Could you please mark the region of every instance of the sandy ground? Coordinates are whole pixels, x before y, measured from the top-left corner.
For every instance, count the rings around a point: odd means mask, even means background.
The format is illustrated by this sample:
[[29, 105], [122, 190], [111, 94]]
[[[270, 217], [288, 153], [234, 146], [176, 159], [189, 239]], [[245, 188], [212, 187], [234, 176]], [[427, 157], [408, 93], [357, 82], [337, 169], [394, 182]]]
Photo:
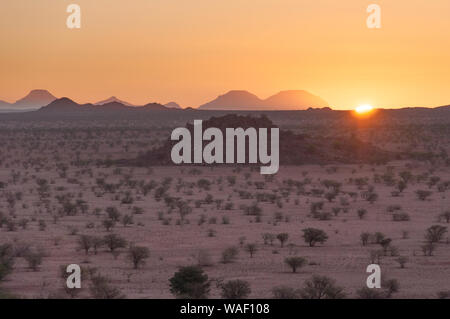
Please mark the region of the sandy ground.
[[[4, 225], [0, 230], [0, 242], [28, 243], [33, 246], [45, 248], [46, 256], [38, 271], [32, 271], [22, 257], [16, 258], [14, 271], [0, 286], [18, 296], [29, 298], [43, 298], [62, 295], [59, 291], [64, 283], [59, 274], [59, 266], [75, 263], [85, 267], [97, 267], [102, 274], [111, 277], [111, 283], [117, 287], [129, 298], [172, 298], [169, 288], [169, 279], [180, 266], [198, 264], [198, 251], [208, 251], [213, 265], [203, 268], [211, 280], [243, 279], [249, 282], [252, 290], [250, 298], [271, 298], [273, 287], [282, 285], [299, 288], [314, 274], [326, 275], [342, 286], [349, 297], [357, 297], [356, 291], [365, 285], [367, 275], [365, 269], [370, 262], [369, 251], [382, 248], [376, 244], [362, 246], [359, 235], [363, 232], [381, 232], [392, 239], [392, 245], [398, 248], [399, 255], [410, 258], [404, 270], [400, 268], [395, 256], [382, 256], [381, 267], [384, 278], [396, 278], [400, 284], [400, 289], [393, 298], [436, 298], [437, 292], [450, 290], [450, 247], [447, 233], [432, 256], [423, 256], [422, 249], [426, 228], [436, 224], [448, 226], [437, 217], [449, 207], [448, 191], [440, 192], [433, 186], [431, 196], [425, 201], [419, 201], [414, 191], [421, 189], [429, 189], [425, 182], [411, 182], [398, 198], [391, 195], [394, 187], [372, 181], [375, 174], [383, 174], [388, 170], [388, 166], [340, 165], [335, 173], [327, 166], [281, 167], [273, 181], [266, 181], [262, 189], [257, 189], [255, 182], [265, 180], [258, 172], [244, 167], [238, 171], [230, 167], [198, 168], [200, 173], [193, 175], [190, 168], [171, 167], [139, 168], [123, 168], [118, 173], [115, 168], [97, 167], [92, 164], [85, 167], [68, 166], [66, 177], [61, 177], [50, 156], [40, 169], [31, 166], [23, 168], [22, 161], [14, 161], [0, 168], [0, 180], [8, 182], [1, 194], [21, 192], [22, 196], [11, 209], [5, 199], [0, 202], [0, 210], [6, 215], [13, 213], [13, 220], [30, 219], [26, 230], [19, 226], [16, 231], [8, 231]], [[149, 248], [151, 254], [145, 265], [137, 270], [133, 269], [124, 248], [116, 258], [103, 247], [96, 256], [91, 252], [87, 255], [77, 248], [77, 237], [82, 234], [104, 236], [111, 232], [123, 236], [127, 241]], [[168, 194], [188, 201], [193, 210], [185, 218], [190, 224], [176, 225], [179, 216], [176, 210], [170, 213], [164, 201], [156, 201], [153, 190], [145, 196], [135, 187], [123, 185], [113, 193], [99, 191], [96, 180], [103, 177], [109, 184], [123, 181], [126, 175], [131, 180], [160, 183], [167, 177], [172, 178]], [[74, 200], [81, 199], [89, 206], [85, 213], [62, 217], [55, 223], [52, 216], [60, 207], [54, 196], [71, 193]], [[258, 206], [262, 209], [261, 221], [245, 214], [239, 205], [252, 205], [257, 199], [241, 199], [238, 190], [250, 192], [253, 196], [258, 193], [270, 193], [279, 196], [281, 205], [260, 202]], [[102, 225], [107, 206], [116, 206], [121, 214], [132, 214], [132, 206], [143, 208], [143, 213], [134, 215], [134, 224], [126, 227], [119, 223], [108, 233]], [[302, 239], [302, 230], [307, 227], [321, 228], [329, 235], [328, 241], [311, 248]], [[320, 182], [327, 179], [342, 183], [339, 195], [331, 202], [310, 191], [325, 188]], [[310, 204], [319, 201], [325, 201], [323, 211], [332, 212], [332, 207], [347, 208], [329, 220], [316, 220], [310, 214]], [[359, 195], [367, 186], [360, 190], [351, 180], [366, 176], [379, 197], [372, 205]], [[46, 178], [50, 183], [49, 206], [45, 207], [37, 192], [36, 178]], [[278, 241], [267, 245], [263, 244], [262, 233], [289, 233], [289, 240], [282, 249]], [[309, 263], [294, 274], [284, 262], [284, 258], [295, 255], [306, 258]], [[238, 246], [240, 251], [235, 263], [224, 264], [220, 262], [222, 250], [230, 246]], [[410, 215], [410, 221], [395, 222], [386, 207], [399, 204], [402, 211]], [[258, 250], [252, 259], [239, 243], [239, 238], [244, 237], [246, 243], [257, 243]], [[218, 210], [214, 202], [195, 207], [196, 200], [205, 198], [207, 194], [224, 201]], [[409, 162], [397, 162], [388, 164], [396, 179]], [[412, 174], [416, 176], [430, 171], [430, 166], [413, 162]], [[309, 180], [300, 193], [294, 186], [289, 190], [285, 182], [289, 179], [300, 181]], [[431, 174], [450, 181], [450, 169], [437, 167]], [[196, 183], [201, 178], [212, 182], [209, 191], [188, 184]], [[131, 204], [122, 204], [120, 200], [128, 190], [135, 201]], [[171, 220], [167, 226], [158, 217], [158, 211]], [[220, 291], [212, 284], [211, 297], [220, 297]], [[358, 218], [357, 210], [363, 208], [368, 211], [363, 219]], [[44, 220], [48, 226], [44, 231], [39, 230], [38, 220]], [[230, 187], [226, 176], [236, 176], [236, 184]], [[21, 173], [15, 184], [11, 181], [14, 170]], [[235, 204], [232, 210], [223, 209], [227, 201]], [[275, 223], [275, 213], [282, 213], [281, 221]], [[199, 225], [200, 215], [205, 215], [206, 223]], [[89, 289], [84, 289], [80, 296], [89, 297]], [[222, 224], [223, 215], [229, 218], [230, 224]], [[74, 152], [68, 151], [58, 156], [74, 156]], [[340, 198], [345, 198], [349, 205], [342, 205]], [[72, 228], [77, 228], [77, 235], [70, 235]], [[99, 214], [94, 214], [94, 208], [102, 209]], [[94, 228], [87, 228], [87, 223], [93, 223]], [[214, 237], [209, 236], [209, 230], [214, 230]], [[355, 199], [348, 195], [356, 191]], [[209, 219], [215, 217], [215, 224]]]

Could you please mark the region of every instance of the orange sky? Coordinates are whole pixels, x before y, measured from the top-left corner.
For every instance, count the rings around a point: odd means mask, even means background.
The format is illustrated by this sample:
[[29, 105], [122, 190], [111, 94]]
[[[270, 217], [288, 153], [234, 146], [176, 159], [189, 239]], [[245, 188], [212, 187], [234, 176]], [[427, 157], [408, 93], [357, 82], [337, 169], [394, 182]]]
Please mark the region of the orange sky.
[[[141, 104], [153, 101], [165, 103], [173, 100], [184, 106], [198, 106], [231, 89], [246, 89], [263, 98], [284, 89], [304, 89], [325, 99], [335, 108], [348, 109], [366, 103], [379, 107], [428, 106], [450, 104], [450, 0], [444, 0], [155, 0], [2, 0], [0, 6], [0, 100], [15, 101], [34, 88], [46, 88], [58, 97], [67, 96], [79, 102], [94, 102], [113, 95], [132, 103]], [[66, 29], [66, 6], [71, 3], [80, 4], [82, 11], [82, 27], [79, 31]], [[372, 3], [380, 4], [382, 9], [382, 29], [375, 30], [366, 28], [366, 7]]]

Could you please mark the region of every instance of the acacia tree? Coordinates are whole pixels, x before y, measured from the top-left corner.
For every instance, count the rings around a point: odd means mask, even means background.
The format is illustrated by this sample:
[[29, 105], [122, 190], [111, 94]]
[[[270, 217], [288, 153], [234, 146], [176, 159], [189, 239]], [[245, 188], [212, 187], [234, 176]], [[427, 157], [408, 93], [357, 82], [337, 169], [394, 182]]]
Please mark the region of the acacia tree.
[[222, 292], [221, 294], [223, 299], [245, 299], [251, 292], [250, 284], [246, 281], [237, 279], [238, 280], [231, 280], [221, 286]]
[[173, 277], [169, 279], [170, 285], [170, 290], [172, 294], [179, 298], [198, 299], [203, 299], [207, 297], [209, 293], [210, 287], [210, 283], [207, 276], [199, 266], [185, 266], [187, 267], [182, 267], [175, 273]]
[[432, 244], [435, 243], [439, 242], [447, 231], [447, 227], [442, 226], [438, 225], [433, 225], [426, 230], [425, 238], [427, 241], [427, 242]]
[[328, 236], [323, 230], [314, 228], [307, 228], [303, 229], [303, 237], [306, 243], [308, 243], [310, 247], [314, 247], [316, 243], [324, 243], [328, 238]]
[[250, 254], [250, 258], [253, 258], [253, 255], [256, 253], [257, 249], [257, 245], [253, 243], [250, 243], [245, 246], [245, 250]]
[[127, 243], [127, 241], [123, 238], [115, 234], [109, 234], [105, 236], [103, 240], [105, 244], [109, 249], [112, 252], [119, 248], [123, 248], [126, 247]]
[[279, 233], [276, 237], [280, 242], [282, 248], [284, 245], [284, 243], [288, 240], [289, 236], [289, 234], [287, 233]]
[[150, 256], [150, 252], [148, 248], [146, 247], [136, 246], [132, 245], [134, 246], [131, 246], [128, 253], [128, 257], [131, 261], [133, 263], [134, 269], [138, 269], [139, 266], [145, 264], [145, 260]]
[[78, 245], [80, 249], [84, 250], [86, 255], [87, 255], [93, 244], [93, 239], [91, 236], [87, 235], [80, 235], [78, 239]]
[[289, 257], [285, 259], [285, 263], [290, 267], [291, 267], [293, 273], [296, 273], [297, 269], [303, 267], [306, 263], [306, 259], [301, 257]]

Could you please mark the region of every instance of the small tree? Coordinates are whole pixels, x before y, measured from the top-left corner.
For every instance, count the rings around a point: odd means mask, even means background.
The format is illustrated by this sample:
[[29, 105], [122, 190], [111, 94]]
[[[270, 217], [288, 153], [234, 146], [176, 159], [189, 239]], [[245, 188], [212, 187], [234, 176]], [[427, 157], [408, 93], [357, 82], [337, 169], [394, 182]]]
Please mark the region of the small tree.
[[381, 239], [380, 245], [381, 245], [383, 250], [384, 256], [386, 256], [389, 248], [392, 241], [390, 238], [386, 238], [382, 240]]
[[146, 247], [136, 246], [132, 245], [129, 250], [128, 255], [128, 257], [133, 264], [134, 269], [138, 269], [139, 266], [145, 264], [145, 260], [150, 257], [150, 252], [148, 248]]
[[341, 299], [345, 298], [345, 294], [342, 288], [336, 285], [334, 280], [325, 276], [313, 276], [312, 279], [306, 281], [305, 286], [300, 291], [302, 298], [307, 299]]
[[303, 230], [303, 237], [306, 243], [308, 243], [310, 247], [314, 247], [316, 243], [324, 243], [328, 238], [327, 234], [322, 230], [320, 229], [310, 228], [306, 228], [304, 229]]
[[24, 256], [24, 257], [27, 262], [29, 266], [33, 271], [37, 271], [43, 260], [44, 254], [42, 250], [29, 250]]
[[236, 279], [238, 280], [231, 280], [221, 286], [222, 292], [221, 294], [223, 299], [245, 299], [251, 292], [250, 285], [247, 281]]
[[359, 219], [363, 219], [367, 213], [367, 210], [365, 209], [358, 209], [357, 213], [359, 218]]
[[360, 238], [363, 246], [366, 246], [368, 244], [370, 237], [370, 233], [366, 232], [362, 232], [364, 233], [361, 233]]
[[91, 238], [92, 242], [92, 247], [94, 250], [94, 254], [97, 255], [98, 251], [98, 249], [104, 245], [104, 239], [100, 237], [96, 236], [92, 236]]
[[270, 233], [263, 233], [262, 236], [265, 246], [266, 245], [270, 243], [272, 245], [275, 238], [275, 235]]
[[207, 276], [200, 267], [196, 266], [188, 266], [186, 267], [182, 267], [175, 273], [173, 277], [169, 279], [170, 285], [170, 290], [172, 294], [179, 298], [196, 299], [203, 299], [208, 296], [210, 287], [210, 283]]
[[279, 233], [276, 237], [280, 242], [282, 248], [284, 245], [284, 243], [288, 240], [289, 236], [289, 234], [287, 233]]
[[285, 263], [290, 267], [291, 267], [293, 273], [296, 273], [297, 269], [303, 267], [306, 263], [306, 259], [301, 257], [289, 257], [285, 259]]
[[425, 239], [430, 243], [435, 243], [439, 242], [447, 231], [447, 227], [442, 226], [438, 225], [433, 225], [427, 229], [425, 236]]
[[245, 250], [250, 254], [250, 258], [253, 258], [253, 255], [256, 253], [257, 249], [257, 245], [253, 243], [249, 243], [245, 246]]
[[112, 252], [119, 248], [123, 248], [126, 247], [127, 243], [127, 241], [123, 238], [115, 234], [109, 234], [105, 236], [103, 240], [105, 244], [109, 249]]
[[87, 255], [93, 244], [93, 240], [91, 236], [87, 235], [80, 235], [78, 239], [78, 245], [80, 249], [84, 250], [86, 255]]

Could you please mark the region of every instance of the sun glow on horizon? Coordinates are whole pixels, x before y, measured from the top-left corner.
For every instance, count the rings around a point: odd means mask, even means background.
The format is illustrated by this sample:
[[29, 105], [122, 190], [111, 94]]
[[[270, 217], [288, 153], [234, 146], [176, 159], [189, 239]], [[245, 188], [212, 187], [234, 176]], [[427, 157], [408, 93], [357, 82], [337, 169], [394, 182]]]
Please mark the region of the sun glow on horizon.
[[372, 106], [368, 104], [364, 104], [366, 105], [361, 105], [357, 107], [356, 106], [355, 112], [358, 114], [367, 114], [373, 111], [374, 110], [373, 106]]

